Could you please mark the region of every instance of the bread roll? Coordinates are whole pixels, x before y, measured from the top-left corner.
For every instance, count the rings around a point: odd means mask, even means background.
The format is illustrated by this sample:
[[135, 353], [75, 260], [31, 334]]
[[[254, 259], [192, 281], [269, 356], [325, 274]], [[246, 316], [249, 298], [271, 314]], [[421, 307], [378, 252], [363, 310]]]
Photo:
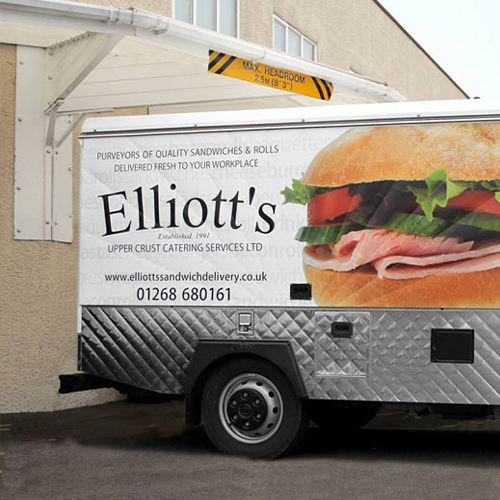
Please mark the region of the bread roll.
[[424, 180], [437, 169], [446, 169], [451, 180], [490, 180], [500, 177], [500, 125], [491, 123], [455, 123], [449, 124], [403, 125], [352, 128], [317, 154], [305, 174], [302, 183], [307, 185], [336, 187], [351, 184], [390, 180]]
[[483, 308], [500, 308], [500, 268], [470, 273], [456, 274], [438, 274], [416, 279], [400, 280], [379, 279], [374, 269], [364, 266], [350, 272], [338, 272], [327, 270], [319, 270], [304, 263], [306, 279], [312, 286], [312, 294], [316, 304], [320, 306], [353, 307], [419, 308], [477, 308], [479, 304]]

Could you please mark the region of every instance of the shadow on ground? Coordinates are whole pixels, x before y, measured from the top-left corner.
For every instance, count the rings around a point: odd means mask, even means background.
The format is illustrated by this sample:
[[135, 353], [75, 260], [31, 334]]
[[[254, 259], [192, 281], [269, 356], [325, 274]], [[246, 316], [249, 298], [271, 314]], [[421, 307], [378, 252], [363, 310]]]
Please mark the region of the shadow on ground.
[[[408, 460], [463, 465], [500, 465], [500, 421], [485, 419], [465, 421], [457, 420], [444, 420], [434, 416], [415, 418], [397, 412], [380, 415], [365, 428], [348, 433], [341, 429], [324, 430], [311, 425], [302, 443], [292, 454], [281, 460], [296, 460], [308, 457], [331, 457], [337, 460]], [[8, 450], [11, 444], [62, 443], [70, 440], [84, 446], [119, 449], [204, 455], [217, 455], [218, 451], [213, 446], [201, 426], [185, 428], [182, 402], [174, 402], [155, 404], [131, 404], [124, 401], [100, 406], [48, 413], [4, 415], [0, 421], [2, 432], [2, 448]]]

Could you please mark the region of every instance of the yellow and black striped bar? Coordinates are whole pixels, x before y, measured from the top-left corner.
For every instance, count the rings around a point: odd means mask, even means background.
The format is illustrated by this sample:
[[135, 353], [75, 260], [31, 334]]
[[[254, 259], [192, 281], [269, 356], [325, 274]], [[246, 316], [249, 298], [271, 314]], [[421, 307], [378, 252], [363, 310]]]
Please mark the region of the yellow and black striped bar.
[[209, 50], [209, 58], [208, 71], [217, 74], [285, 91], [299, 94], [327, 101], [331, 98], [334, 89], [332, 83], [323, 79], [288, 70], [278, 68], [255, 62], [220, 52]]

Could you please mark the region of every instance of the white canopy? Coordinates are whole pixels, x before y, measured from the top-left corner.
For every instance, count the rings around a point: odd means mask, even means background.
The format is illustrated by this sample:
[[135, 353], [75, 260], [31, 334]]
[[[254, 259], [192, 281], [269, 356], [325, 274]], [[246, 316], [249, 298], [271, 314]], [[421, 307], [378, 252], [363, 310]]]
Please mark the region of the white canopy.
[[81, 78], [67, 95], [53, 95], [54, 99], [64, 98], [57, 111], [71, 113], [108, 108], [167, 105], [177, 110], [198, 110], [209, 103], [216, 104], [209, 109], [223, 109], [309, 105], [321, 105], [319, 100], [245, 82], [207, 72], [208, 50], [216, 50], [253, 61], [318, 77], [332, 82], [335, 88], [330, 104], [362, 102], [386, 102], [403, 100], [402, 96], [386, 85], [319, 64], [195, 26], [140, 10], [98, 6], [61, 0], [0, 0], [0, 42], [46, 48], [49, 54], [65, 53], [54, 69], [51, 81], [70, 80], [77, 73]]

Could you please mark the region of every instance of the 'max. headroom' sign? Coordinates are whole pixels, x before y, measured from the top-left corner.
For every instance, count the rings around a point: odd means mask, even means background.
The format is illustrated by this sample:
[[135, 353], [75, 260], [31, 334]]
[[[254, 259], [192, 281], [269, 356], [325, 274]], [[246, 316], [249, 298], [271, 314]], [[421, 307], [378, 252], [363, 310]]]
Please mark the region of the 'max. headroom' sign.
[[208, 71], [212, 73], [229, 77], [284, 91], [307, 96], [326, 101], [330, 100], [334, 90], [332, 83], [324, 79], [308, 75], [294, 71], [275, 67], [241, 58], [220, 52], [209, 50], [209, 58]]

